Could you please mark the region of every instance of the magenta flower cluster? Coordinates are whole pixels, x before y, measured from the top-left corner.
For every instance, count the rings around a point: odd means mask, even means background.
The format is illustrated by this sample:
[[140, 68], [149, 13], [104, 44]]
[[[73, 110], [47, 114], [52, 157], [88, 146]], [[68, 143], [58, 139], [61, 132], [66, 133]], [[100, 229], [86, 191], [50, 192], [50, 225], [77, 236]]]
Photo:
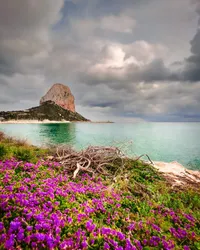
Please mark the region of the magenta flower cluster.
[[169, 208], [155, 204], [151, 204], [151, 210], [148, 215], [144, 215], [137, 212], [132, 211], [132, 207], [135, 203], [134, 197], [113, 189], [108, 188], [105, 181], [100, 178], [94, 179], [84, 173], [79, 179], [71, 181], [64, 169], [57, 163], [53, 163], [49, 162], [33, 164], [29, 163], [20, 163], [14, 160], [8, 160], [4, 162], [0, 162], [0, 249], [7, 249], [11, 250], [18, 249], [107, 249], [129, 250], [152, 249], [190, 249], [194, 242], [197, 242], [199, 239], [195, 231], [197, 220], [190, 214], [186, 214], [180, 211], [174, 211]]

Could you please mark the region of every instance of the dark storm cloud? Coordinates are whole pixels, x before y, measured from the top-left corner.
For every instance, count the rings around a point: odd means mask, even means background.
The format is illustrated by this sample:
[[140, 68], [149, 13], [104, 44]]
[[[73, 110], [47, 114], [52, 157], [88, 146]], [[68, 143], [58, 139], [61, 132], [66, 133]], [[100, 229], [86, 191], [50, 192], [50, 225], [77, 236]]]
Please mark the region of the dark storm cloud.
[[[11, 62], [8, 60], [6, 60], [5, 56], [1, 55], [3, 56], [0, 55], [0, 74], [12, 75], [15, 71], [13, 69]], [[0, 84], [2, 84], [1, 81]]]
[[134, 8], [134, 6], [138, 4], [142, 4], [143, 0], [122, 0], [124, 1], [118, 0], [100, 0], [102, 1], [97, 1], [96, 7], [96, 11], [97, 10], [102, 13], [106, 13], [104, 14], [107, 15], [111, 13], [117, 14], [121, 12], [123, 9], [130, 8], [128, 7]]
[[185, 67], [183, 71], [183, 78], [184, 80], [193, 82], [200, 81], [200, 5], [199, 1], [194, 0], [194, 3], [196, 3], [196, 11], [198, 14], [199, 15], [197, 32], [196, 33], [194, 37], [191, 41], [190, 43], [191, 47], [190, 52], [191, 50], [191, 54], [185, 61]]
[[118, 102], [117, 101], [113, 102], [105, 102], [99, 101], [101, 102], [95, 101], [91, 101], [93, 102], [88, 102], [87, 105], [93, 107], [103, 107], [101, 108], [110, 107], [116, 107], [117, 104], [118, 106]]
[[195, 33], [195, 26], [197, 22], [190, 0], [181, 0], [181, 6], [179, 0], [162, 1], [158, 0], [89, 0], [34, 0], [0, 1], [0, 110], [30, 108], [28, 107], [38, 105], [40, 99], [54, 82], [61, 82], [69, 86], [75, 96], [77, 111], [90, 119], [99, 120], [118, 120], [133, 121], [142, 119], [151, 120], [174, 120], [195, 119], [199, 117], [200, 103], [200, 87], [198, 66], [199, 62], [199, 30], [191, 43], [191, 51], [189, 55], [189, 41]]
[[8, 104], [12, 104], [15, 102], [11, 99], [13, 98], [6, 97], [5, 95], [0, 95], [0, 105], [4, 104], [3, 105]]
[[[86, 16], [89, 12], [91, 16], [98, 17], [104, 15], [106, 16], [112, 14], [117, 15], [123, 11], [123, 10], [128, 9], [133, 10], [134, 8], [135, 7], [139, 5], [140, 6], [149, 2], [151, 2], [151, 0], [122, 0], [124, 1], [118, 0], [67, 0], [65, 4], [67, 6], [71, 6], [70, 2], [76, 5], [76, 9], [77, 13], [80, 7], [82, 10], [81, 14], [85, 13]], [[73, 8], [74, 10], [74, 5]]]
[[161, 83], [166, 80], [171, 81], [176, 81], [180, 80], [180, 75], [176, 72], [174, 72], [167, 67], [164, 63], [162, 59], [156, 59], [149, 63], [148, 63], [142, 67], [138, 67], [135, 63], [131, 63], [127, 66], [107, 68], [108, 69], [102, 72], [90, 71], [89, 72], [80, 74], [80, 79], [88, 84], [93, 85], [91, 86], [102, 84], [107, 84], [110, 88], [115, 89], [119, 89], [128, 88], [133, 83], [137, 83], [142, 81], [148, 83], [159, 81]]
[[184, 77], [186, 80], [195, 81], [200, 81], [200, 28], [198, 28], [198, 30], [196, 34], [191, 42], [191, 51], [192, 55], [188, 58], [187, 57], [186, 63], [186, 67], [184, 73]]
[[155, 59], [155, 60], [143, 67], [142, 69], [135, 73], [134, 74], [134, 70], [132, 74], [131, 73], [131, 67], [129, 70], [129, 80], [134, 82], [135, 81], [143, 81], [148, 83], [149, 82], [153, 82], [158, 81], [162, 82], [164, 80], [175, 81], [179, 80], [179, 78], [177, 74], [172, 72], [169, 68], [166, 67], [162, 59]]
[[[166, 66], [164, 60], [159, 57], [148, 63], [147, 63], [142, 67], [138, 67], [135, 63], [131, 63], [127, 66], [123, 68], [123, 66], [117, 68], [113, 66], [109, 70], [105, 70], [102, 72], [96, 72], [90, 71], [85, 74], [81, 74], [82, 79], [89, 84], [96, 84], [105, 83], [109, 84], [113, 88], [124, 88], [124, 85], [115, 83], [118, 82], [123, 83], [132, 82], [136, 82], [143, 81], [148, 83], [156, 81], [172, 81], [170, 82], [179, 81], [187, 81], [196, 82], [200, 81], [200, 28], [199, 26], [194, 37], [190, 43], [191, 46], [190, 51], [191, 55], [184, 60], [176, 63], [171, 62], [171, 65]], [[120, 1], [107, 1], [105, 4], [104, 1], [99, 1], [97, 6], [104, 8], [115, 10], [116, 12], [125, 6], [129, 6], [131, 3], [130, 1], [125, 2], [128, 5], [122, 5]], [[200, 5], [198, 1], [194, 1], [196, 8], [196, 12], [200, 15]], [[132, 6], [139, 4], [138, 0], [132, 3]], [[180, 66], [178, 71], [173, 69], [174, 66]], [[129, 56], [134, 56], [134, 54], [126, 54], [125, 57]], [[121, 74], [122, 70], [125, 70], [125, 76]], [[198, 22], [200, 27], [200, 17], [199, 18]], [[151, 1], [156, 3], [156, 1]], [[144, 3], [139, 3], [142, 5]]]
[[[178, 71], [175, 71], [170, 68], [174, 66], [174, 62], [170, 66], [166, 66], [163, 60], [159, 58], [146, 65], [141, 69], [135, 71], [135, 64], [131, 65], [127, 71], [126, 79], [122, 79], [117, 77], [112, 71], [100, 75], [95, 77], [92, 75], [86, 76], [87, 83], [99, 84], [100, 82], [105, 83], [111, 83], [118, 80], [126, 82], [127, 81], [143, 81], [147, 82], [158, 81], [187, 81], [196, 82], [200, 80], [200, 28], [199, 26], [194, 37], [190, 43], [191, 47], [190, 51], [191, 55], [185, 60], [180, 61], [179, 63], [182, 67], [182, 69]], [[112, 0], [108, 1], [96, 1], [96, 6], [100, 14], [101, 13], [105, 13], [108, 15], [111, 13], [119, 14], [122, 9], [127, 9], [127, 6], [132, 7], [134, 13], [134, 6], [144, 6], [144, 1], [131, 1], [127, 0], [122, 2], [117, 0], [116, 1]], [[199, 1], [194, 0], [195, 7], [198, 14], [200, 16], [200, 7]], [[145, 5], [152, 3], [156, 5], [161, 4], [157, 1], [153, 0], [151, 1], [145, 2]], [[198, 22], [200, 27], [200, 17], [199, 18]], [[116, 88], [119, 86], [115, 83]], [[115, 37], [114, 33], [111, 37]], [[174, 4], [176, 8], [176, 1]], [[106, 33], [104, 30], [104, 36]], [[176, 36], [175, 32], [173, 36]], [[120, 37], [118, 34], [118, 40]], [[168, 21], [170, 24], [170, 19]], [[123, 33], [123, 38], [125, 35]], [[151, 34], [148, 35], [151, 37]], [[168, 13], [167, 16], [168, 19]]]
[[0, 73], [7, 75], [21, 72], [25, 74], [31, 71], [30, 67], [37, 63], [38, 58], [42, 61], [41, 53], [46, 54], [51, 50], [50, 34], [49, 33], [48, 28], [58, 21], [60, 17], [59, 12], [63, 5], [63, 0], [54, 1], [50, 0], [37, 1], [25, 0], [19, 0], [15, 1], [9, 0], [5, 1], [1, 0], [0, 3], [0, 67]]

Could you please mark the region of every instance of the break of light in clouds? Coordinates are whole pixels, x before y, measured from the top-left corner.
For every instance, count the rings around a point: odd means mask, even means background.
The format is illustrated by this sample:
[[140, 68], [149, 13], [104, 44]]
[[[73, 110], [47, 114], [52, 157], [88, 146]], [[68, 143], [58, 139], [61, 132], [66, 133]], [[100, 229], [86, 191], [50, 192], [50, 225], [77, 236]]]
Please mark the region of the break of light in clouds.
[[69, 86], [75, 97], [77, 111], [86, 117], [93, 120], [134, 121], [200, 121], [200, 4], [198, 0], [170, 0], [166, 1], [154, 0], [46, 0], [0, 0], [0, 110], [7, 110], [22, 109], [38, 105], [40, 97], [46, 92], [53, 83], [60, 82]]

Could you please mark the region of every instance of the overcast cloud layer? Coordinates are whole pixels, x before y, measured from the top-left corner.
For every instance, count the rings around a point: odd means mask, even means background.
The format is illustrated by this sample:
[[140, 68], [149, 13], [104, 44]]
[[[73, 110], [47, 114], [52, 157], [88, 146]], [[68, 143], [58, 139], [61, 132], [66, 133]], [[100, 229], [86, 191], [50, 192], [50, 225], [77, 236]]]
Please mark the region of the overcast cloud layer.
[[77, 111], [88, 118], [94, 120], [133, 121], [200, 121], [200, 0], [170, 0], [166, 1], [154, 0], [27, 0], [0, 0], [0, 110], [10, 110], [23, 109], [38, 105], [40, 97], [48, 90], [53, 83], [60, 82], [69, 86], [75, 97]]

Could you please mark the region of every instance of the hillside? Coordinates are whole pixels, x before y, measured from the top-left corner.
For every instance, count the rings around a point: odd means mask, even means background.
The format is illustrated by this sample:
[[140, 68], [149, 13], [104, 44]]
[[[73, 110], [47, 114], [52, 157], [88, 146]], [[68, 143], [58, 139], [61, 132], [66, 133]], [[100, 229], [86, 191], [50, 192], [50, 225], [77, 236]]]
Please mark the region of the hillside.
[[89, 147], [85, 150], [75, 151], [71, 148], [66, 147], [43, 149], [32, 146], [23, 141], [13, 139], [0, 132], [0, 234], [0, 249], [11, 250], [15, 249], [36, 250], [55, 249], [64, 250], [68, 249], [93, 250], [157, 250], [200, 250], [200, 185], [191, 180], [184, 184], [172, 182], [169, 178], [156, 170], [152, 165], [138, 160], [125, 157], [119, 149], [114, 147]]
[[48, 101], [43, 103], [39, 106], [35, 107], [25, 110], [13, 111], [9, 111], [5, 112], [5, 111], [0, 112], [0, 121], [19, 120], [37, 120], [41, 121], [45, 120], [56, 121], [60, 121], [64, 120], [69, 121], [89, 121], [78, 113], [77, 112], [73, 112], [69, 110], [63, 108], [59, 106], [52, 101]]

